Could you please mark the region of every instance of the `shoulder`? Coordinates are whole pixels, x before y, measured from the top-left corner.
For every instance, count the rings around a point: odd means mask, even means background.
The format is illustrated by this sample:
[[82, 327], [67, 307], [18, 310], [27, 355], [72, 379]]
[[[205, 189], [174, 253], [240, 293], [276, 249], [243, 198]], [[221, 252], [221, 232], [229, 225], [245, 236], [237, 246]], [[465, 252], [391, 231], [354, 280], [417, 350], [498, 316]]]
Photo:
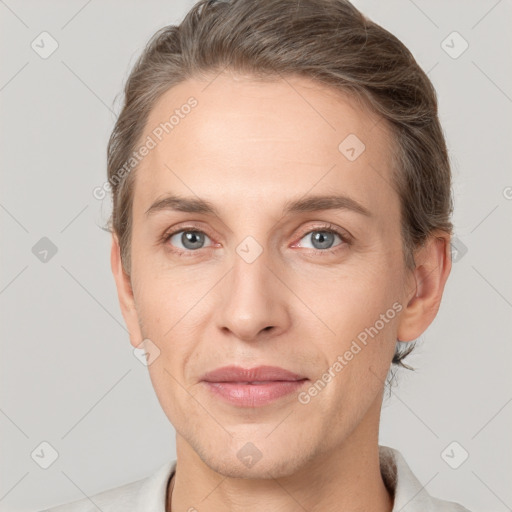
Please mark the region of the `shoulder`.
[[40, 512], [96, 512], [100, 511], [105, 512], [165, 512], [165, 500], [167, 488], [167, 484], [175, 469], [176, 461], [173, 460], [162, 465], [152, 474], [142, 479], [100, 492], [91, 496], [47, 509]]
[[133, 500], [139, 495], [145, 481], [145, 479], [133, 482], [95, 494], [95, 495], [57, 506], [41, 512], [96, 512], [101, 509], [104, 512], [110, 512], [116, 510], [121, 510], [121, 507], [125, 507], [127, 510], [131, 510], [129, 506], [133, 504]]
[[463, 506], [459, 502], [448, 501], [433, 497], [430, 497], [432, 503], [436, 512], [472, 512]]
[[470, 510], [455, 501], [450, 501], [442, 500], [438, 498], [431, 497], [432, 505], [434, 506], [433, 510], [437, 512], [471, 512]]
[[399, 450], [387, 446], [379, 445], [379, 452], [382, 477], [388, 489], [394, 497], [394, 504], [392, 512], [398, 512], [405, 509], [409, 512], [471, 512], [466, 508], [456, 502], [444, 500], [433, 496], [428, 493], [425, 487], [417, 478]]

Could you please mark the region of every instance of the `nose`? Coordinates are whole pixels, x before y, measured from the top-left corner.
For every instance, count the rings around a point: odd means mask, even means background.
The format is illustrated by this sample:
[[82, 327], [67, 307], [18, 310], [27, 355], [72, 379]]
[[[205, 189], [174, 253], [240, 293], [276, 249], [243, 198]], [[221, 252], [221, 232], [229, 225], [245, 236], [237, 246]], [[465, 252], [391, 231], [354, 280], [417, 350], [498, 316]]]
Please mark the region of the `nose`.
[[274, 266], [270, 266], [265, 251], [254, 261], [250, 263], [235, 254], [232, 271], [223, 279], [221, 295], [222, 295], [217, 316], [218, 326], [224, 333], [245, 341], [256, 341], [260, 339], [278, 335], [286, 331], [290, 325], [290, 308], [291, 292], [284, 283], [286, 279], [281, 270]]

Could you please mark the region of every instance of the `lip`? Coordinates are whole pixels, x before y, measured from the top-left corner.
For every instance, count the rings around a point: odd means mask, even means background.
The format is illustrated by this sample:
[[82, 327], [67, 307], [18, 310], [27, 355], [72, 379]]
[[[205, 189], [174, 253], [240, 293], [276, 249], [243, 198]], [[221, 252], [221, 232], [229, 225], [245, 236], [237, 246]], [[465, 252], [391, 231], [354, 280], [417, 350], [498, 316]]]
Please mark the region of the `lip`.
[[296, 391], [308, 381], [306, 377], [279, 367], [271, 366], [261, 366], [247, 369], [237, 366], [226, 366], [205, 374], [201, 379], [209, 390], [215, 396], [224, 400], [233, 405], [241, 407], [256, 407], [268, 404]]
[[230, 365], [219, 368], [203, 375], [202, 380], [209, 382], [244, 382], [267, 381], [298, 381], [306, 378], [305, 376], [297, 374], [279, 367], [273, 366], [262, 366], [246, 369], [242, 367], [234, 365]]

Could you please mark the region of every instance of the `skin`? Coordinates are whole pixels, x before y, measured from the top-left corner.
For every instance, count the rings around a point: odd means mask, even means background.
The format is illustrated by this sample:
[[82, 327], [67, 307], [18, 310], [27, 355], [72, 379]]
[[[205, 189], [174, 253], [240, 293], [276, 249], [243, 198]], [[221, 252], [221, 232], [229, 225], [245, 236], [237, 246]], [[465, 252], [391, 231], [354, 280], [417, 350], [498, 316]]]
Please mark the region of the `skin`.
[[[416, 269], [407, 271], [402, 254], [399, 199], [391, 183], [390, 155], [393, 147], [387, 125], [352, 98], [302, 77], [289, 77], [267, 83], [225, 72], [210, 82], [191, 79], [168, 90], [153, 107], [141, 140], [193, 95], [199, 103], [139, 164], [134, 185], [131, 279], [123, 270], [117, 237], [112, 238], [111, 264], [123, 316], [134, 348], [148, 337], [161, 353], [147, 368], [162, 408], [176, 430], [177, 468], [166, 510], [251, 511], [335, 511], [390, 511], [394, 502], [381, 477], [378, 450], [378, 433], [384, 386], [397, 340], [410, 341], [420, 337], [436, 316], [450, 269], [449, 234], [438, 232], [415, 255]], [[296, 392], [262, 407], [242, 408], [222, 402], [208, 392], [200, 377], [206, 372], [231, 363], [250, 368], [261, 365], [278, 365], [317, 381], [350, 346], [357, 335], [373, 324], [397, 301], [403, 308], [308, 404], [299, 403]], [[371, 218], [349, 210], [324, 210], [281, 215], [286, 201], [314, 194], [346, 194], [370, 210]], [[166, 211], [145, 215], [147, 208], [168, 193], [207, 200], [217, 207], [220, 215]], [[367, 148], [355, 161], [349, 161], [337, 148], [349, 133], [356, 134]], [[162, 242], [164, 233], [181, 229], [205, 232], [204, 244], [198, 250], [182, 244], [181, 234]], [[326, 241], [335, 252], [327, 252], [312, 236], [329, 224], [352, 237], [350, 245], [336, 235]], [[264, 249], [260, 256], [248, 264], [235, 249], [249, 235]], [[263, 455], [251, 468], [241, 463], [236, 453], [250, 441]]]

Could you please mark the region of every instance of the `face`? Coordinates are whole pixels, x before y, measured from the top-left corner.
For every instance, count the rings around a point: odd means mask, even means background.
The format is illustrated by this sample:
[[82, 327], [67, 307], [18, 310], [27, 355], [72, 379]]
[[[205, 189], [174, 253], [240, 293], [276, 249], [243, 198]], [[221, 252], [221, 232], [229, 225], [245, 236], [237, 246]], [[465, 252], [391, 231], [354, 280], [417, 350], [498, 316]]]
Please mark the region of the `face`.
[[[385, 122], [366, 111], [356, 100], [297, 76], [269, 83], [225, 74], [210, 83], [190, 80], [168, 90], [153, 108], [140, 141], [157, 141], [136, 169], [133, 208], [131, 287], [121, 274], [117, 244], [114, 240], [112, 262], [122, 308], [134, 347], [146, 339], [148, 351], [158, 355], [147, 367], [160, 404], [179, 435], [209, 467], [227, 476], [256, 477], [270, 472], [275, 476], [288, 475], [354, 437], [376, 433], [384, 384], [397, 340], [415, 339], [433, 318], [406, 308], [415, 294], [414, 276], [406, 271], [402, 251], [399, 198], [391, 185], [391, 139]], [[252, 393], [245, 384], [214, 385], [203, 380], [205, 373], [231, 364], [243, 367], [278, 366], [301, 377], [300, 382], [260, 385]], [[167, 133], [160, 128], [178, 108], [179, 119]], [[247, 454], [259, 460], [253, 466], [242, 463]], [[191, 108], [183, 108], [191, 96], [198, 102]], [[189, 202], [169, 201], [171, 195]]]

